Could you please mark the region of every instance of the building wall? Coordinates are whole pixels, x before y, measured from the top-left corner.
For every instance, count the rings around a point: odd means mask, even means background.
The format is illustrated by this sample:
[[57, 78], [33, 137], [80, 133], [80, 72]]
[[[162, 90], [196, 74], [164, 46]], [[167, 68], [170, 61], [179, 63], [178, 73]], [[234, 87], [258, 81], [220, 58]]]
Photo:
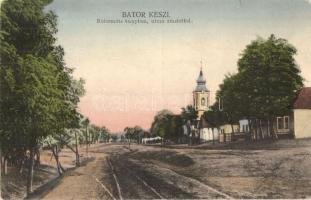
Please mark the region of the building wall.
[[[227, 133], [232, 133], [232, 129], [231, 124], [226, 124], [221, 126], [220, 127], [220, 132]], [[235, 132], [239, 132], [239, 125], [233, 125], [233, 128]]]
[[[204, 112], [208, 110], [209, 106], [209, 92], [205, 92], [203, 91], [201, 92], [194, 92], [193, 97], [194, 95], [194, 107], [198, 112], [198, 119], [200, 119]], [[204, 97], [204, 102], [205, 102], [203, 106], [202, 104], [202, 100]]]
[[202, 128], [204, 129], [200, 129], [200, 138], [203, 142], [206, 141], [212, 141], [213, 139], [213, 130], [214, 132], [214, 139], [216, 142], [219, 138], [218, 129], [216, 128]]
[[241, 119], [243, 120], [239, 120], [240, 132], [249, 132], [249, 121], [246, 119]]
[[295, 138], [304, 138], [311, 137], [311, 109], [294, 109], [294, 126]]

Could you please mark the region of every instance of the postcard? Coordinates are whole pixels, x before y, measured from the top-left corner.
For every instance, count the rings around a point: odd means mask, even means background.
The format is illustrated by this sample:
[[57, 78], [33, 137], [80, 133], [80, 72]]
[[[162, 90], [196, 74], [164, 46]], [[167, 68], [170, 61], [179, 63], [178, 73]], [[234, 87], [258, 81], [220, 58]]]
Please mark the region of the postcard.
[[0, 103], [0, 199], [173, 199], [311, 199], [311, 0], [87, 0], [1, 0]]

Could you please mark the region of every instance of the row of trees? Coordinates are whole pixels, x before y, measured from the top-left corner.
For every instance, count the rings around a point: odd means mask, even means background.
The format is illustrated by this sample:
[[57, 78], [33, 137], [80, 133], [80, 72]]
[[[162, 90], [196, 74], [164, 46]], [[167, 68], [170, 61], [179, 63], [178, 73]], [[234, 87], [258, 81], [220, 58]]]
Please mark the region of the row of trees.
[[88, 149], [91, 144], [95, 144], [101, 142], [109, 142], [113, 136], [109, 132], [109, 130], [105, 127], [99, 127], [90, 123], [88, 119], [89, 118], [85, 118], [80, 114], [79, 122], [79, 126], [75, 128], [66, 128], [63, 132], [51, 135], [50, 135], [41, 141], [40, 147], [45, 148], [49, 148], [52, 152], [57, 164], [57, 168], [59, 175], [63, 174], [64, 170], [59, 159], [59, 154], [64, 147], [70, 149], [76, 156], [76, 166], [80, 166], [80, 158], [79, 147], [85, 146], [86, 156], [88, 158]]
[[121, 136], [121, 139], [122, 141], [127, 140], [127, 141], [129, 144], [129, 145], [133, 142], [135, 142], [139, 144], [142, 143], [142, 138], [150, 136], [149, 135], [149, 133], [139, 126], [136, 126], [132, 127], [128, 127], [124, 128], [124, 135]]
[[189, 144], [191, 144], [195, 138], [194, 132], [193, 134], [191, 127], [193, 125], [197, 118], [197, 113], [193, 107], [194, 106], [188, 105], [187, 107], [183, 108], [182, 109], [181, 115], [174, 115], [171, 111], [167, 110], [163, 110], [158, 112], [154, 118], [153, 122], [151, 126], [150, 132], [152, 136], [159, 136], [166, 140], [175, 141], [173, 142], [180, 143], [189, 142]]
[[27, 194], [32, 191], [32, 179], [34, 171], [34, 164], [40, 162], [40, 148], [51, 148], [60, 174], [64, 171], [58, 159], [58, 155], [62, 148], [66, 146], [76, 153], [77, 164], [79, 164], [79, 155], [78, 148], [79, 144], [89, 144], [101, 140], [109, 140], [110, 136], [106, 128], [100, 128], [90, 124], [89, 120], [77, 112], [77, 106], [84, 92], [84, 79], [75, 79], [72, 74], [73, 70], [64, 63], [64, 51], [62, 47], [56, 44], [57, 18], [53, 12], [44, 9], [52, 0], [21, 0], [19, 1], [3, 1], [1, 5], [1, 26], [0, 39], [1, 45], [0, 54], [1, 58], [0, 81], [0, 141], [1, 147], [0, 149], [2, 168], [8, 163], [19, 168], [21, 173], [26, 168], [28, 173]]

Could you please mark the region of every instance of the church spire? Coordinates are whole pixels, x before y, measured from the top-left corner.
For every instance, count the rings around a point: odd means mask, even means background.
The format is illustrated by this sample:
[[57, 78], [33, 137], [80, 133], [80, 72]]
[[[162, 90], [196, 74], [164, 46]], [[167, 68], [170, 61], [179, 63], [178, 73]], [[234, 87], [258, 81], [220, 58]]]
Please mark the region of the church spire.
[[202, 81], [206, 81], [205, 80], [203, 76], [202, 65], [203, 65], [202, 62], [202, 58], [201, 57], [200, 66], [200, 71], [199, 76], [197, 80], [197, 83], [200, 79]]
[[[202, 66], [201, 66], [199, 75], [196, 82], [197, 82], [197, 85], [195, 91], [208, 91], [206, 87], [206, 81], [203, 75]], [[201, 62], [202, 64], [202, 61]]]
[[200, 63], [201, 67], [200, 65], [200, 71], [202, 71], [202, 64], [203, 66], [202, 61], [202, 57]]

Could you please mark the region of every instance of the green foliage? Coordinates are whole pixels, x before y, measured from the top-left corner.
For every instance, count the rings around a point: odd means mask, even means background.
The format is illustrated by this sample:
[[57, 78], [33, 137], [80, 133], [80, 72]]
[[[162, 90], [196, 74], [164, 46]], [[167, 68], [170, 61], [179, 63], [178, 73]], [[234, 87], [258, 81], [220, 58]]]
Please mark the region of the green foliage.
[[136, 127], [126, 127], [124, 130], [124, 134], [125, 138], [129, 141], [136, 141], [137, 143], [141, 143], [141, 141], [144, 135], [145, 131], [139, 126], [134, 126]]
[[1, 122], [0, 135], [1, 147], [5, 155], [14, 163], [23, 163], [22, 160], [27, 159], [26, 155], [27, 151], [37, 147], [40, 142], [45, 140], [56, 143], [71, 142], [72, 132], [68, 130], [74, 128], [79, 128], [79, 115], [77, 112], [77, 105], [81, 96], [85, 93], [83, 86], [84, 80], [75, 80], [72, 76], [72, 69], [65, 66], [64, 59], [64, 51], [61, 46], [55, 45], [57, 28], [57, 20], [56, 15], [52, 12], [44, 11], [44, 7], [52, 1], [34, 0], [14, 0], [10, 1], [4, 1], [1, 6], [1, 30], [0, 35], [1, 45], [0, 54], [1, 58], [0, 81], [0, 114]]
[[187, 121], [193, 122], [197, 119], [198, 115], [197, 111], [195, 109], [192, 105], [189, 105], [184, 108], [182, 108], [181, 116], [183, 120], [184, 118], [185, 123]]
[[183, 122], [181, 117], [173, 114], [171, 111], [165, 110], [161, 110], [163, 111], [158, 112], [153, 121], [152, 126], [150, 131], [153, 136], [159, 136], [163, 138], [170, 139], [175, 139], [180, 136], [182, 135], [182, 128]]
[[210, 107], [212, 108], [208, 111], [204, 112], [203, 117], [208, 123], [209, 126], [212, 127], [216, 128], [225, 123], [228, 121], [227, 117], [224, 112], [220, 111], [219, 111], [218, 107], [216, 107], [215, 105]]
[[288, 43], [285, 39], [277, 38], [273, 35], [272, 35], [266, 40], [259, 38], [247, 46], [238, 62], [239, 70], [243, 81], [241, 86], [248, 91], [248, 98], [250, 98], [250, 103], [254, 110], [250, 115], [264, 117], [287, 114], [290, 104], [296, 95], [296, 91], [303, 86], [303, 78], [301, 77], [299, 68], [296, 63], [294, 57], [297, 52], [294, 46]]
[[238, 73], [233, 75], [227, 75], [222, 83], [218, 92], [215, 107], [218, 107], [218, 100], [220, 97], [223, 110], [227, 115], [229, 122], [233, 122], [242, 117], [253, 117], [261, 119], [267, 119], [274, 116], [287, 114], [289, 111], [289, 107], [297, 92], [303, 85], [303, 78], [301, 77], [299, 68], [296, 63], [294, 57], [297, 52], [295, 48], [284, 39], [277, 38], [272, 34], [267, 40], [260, 38], [250, 43], [242, 53], [238, 63]]

